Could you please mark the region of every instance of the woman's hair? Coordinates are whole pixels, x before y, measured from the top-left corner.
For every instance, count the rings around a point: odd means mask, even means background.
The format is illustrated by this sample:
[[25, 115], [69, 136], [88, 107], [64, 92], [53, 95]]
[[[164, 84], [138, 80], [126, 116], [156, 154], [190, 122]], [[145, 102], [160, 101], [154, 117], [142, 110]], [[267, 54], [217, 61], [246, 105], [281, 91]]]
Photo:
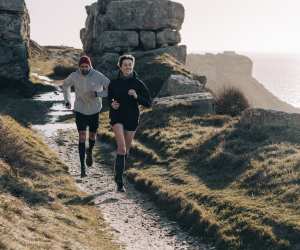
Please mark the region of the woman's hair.
[[124, 60], [131, 60], [133, 63], [134, 66], [135, 62], [135, 57], [131, 55], [127, 54], [120, 56], [118, 62], [118, 67], [121, 67]]

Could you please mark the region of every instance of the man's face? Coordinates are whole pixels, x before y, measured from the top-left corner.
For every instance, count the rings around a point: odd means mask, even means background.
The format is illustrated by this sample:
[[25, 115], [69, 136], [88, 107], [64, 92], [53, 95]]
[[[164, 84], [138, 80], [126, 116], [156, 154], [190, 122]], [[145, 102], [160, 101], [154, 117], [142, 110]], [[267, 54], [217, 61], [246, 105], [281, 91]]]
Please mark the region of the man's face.
[[91, 67], [87, 64], [83, 63], [84, 64], [81, 64], [79, 68], [82, 75], [87, 75], [90, 71]]

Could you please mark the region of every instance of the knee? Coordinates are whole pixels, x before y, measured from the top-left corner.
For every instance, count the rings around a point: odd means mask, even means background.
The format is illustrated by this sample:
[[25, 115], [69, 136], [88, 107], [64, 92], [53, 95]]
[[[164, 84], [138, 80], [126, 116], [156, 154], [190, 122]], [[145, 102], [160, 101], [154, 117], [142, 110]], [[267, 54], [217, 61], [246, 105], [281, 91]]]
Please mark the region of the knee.
[[79, 141], [79, 143], [85, 143], [86, 139], [84, 138], [80, 138]]
[[86, 135], [84, 134], [80, 134], [79, 137], [79, 141], [80, 143], [84, 143], [86, 140]]
[[97, 134], [93, 132], [92, 131], [89, 135], [89, 139], [92, 140], [96, 140], [96, 136]]
[[125, 155], [126, 153], [126, 145], [124, 144], [119, 144], [118, 147], [117, 152], [118, 150], [118, 154]]

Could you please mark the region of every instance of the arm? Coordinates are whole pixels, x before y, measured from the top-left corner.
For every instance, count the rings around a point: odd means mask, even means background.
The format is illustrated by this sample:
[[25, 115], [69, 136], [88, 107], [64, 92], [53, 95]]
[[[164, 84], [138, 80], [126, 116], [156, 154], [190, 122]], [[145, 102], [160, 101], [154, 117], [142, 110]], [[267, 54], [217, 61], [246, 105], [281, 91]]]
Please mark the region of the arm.
[[103, 87], [103, 90], [101, 91], [96, 91], [95, 94], [96, 97], [102, 97], [100, 98], [107, 97], [108, 95], [108, 87], [110, 83], [110, 81], [107, 77], [102, 74], [101, 76], [101, 80], [99, 82], [99, 88]]
[[63, 84], [61, 85], [62, 91], [63, 89], [64, 100], [66, 104], [70, 104], [71, 102], [71, 87], [74, 85], [73, 80], [72, 74], [70, 75], [65, 79]]
[[107, 90], [108, 94], [108, 99], [109, 105], [111, 108], [111, 105], [113, 101], [112, 101], [114, 98], [112, 86], [112, 84], [109, 84], [108, 87], [108, 92]]
[[137, 102], [145, 107], [151, 107], [152, 103], [152, 98], [151, 98], [149, 89], [147, 87], [141, 80], [137, 79], [138, 83], [137, 96]]

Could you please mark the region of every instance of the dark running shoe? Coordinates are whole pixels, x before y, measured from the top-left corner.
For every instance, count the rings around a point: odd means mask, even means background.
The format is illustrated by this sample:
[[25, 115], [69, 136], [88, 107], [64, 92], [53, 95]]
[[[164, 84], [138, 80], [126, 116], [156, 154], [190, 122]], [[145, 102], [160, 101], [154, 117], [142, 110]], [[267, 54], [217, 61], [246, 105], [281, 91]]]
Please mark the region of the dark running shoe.
[[122, 193], [126, 192], [126, 190], [123, 184], [117, 184], [117, 191], [120, 192], [124, 192]]

